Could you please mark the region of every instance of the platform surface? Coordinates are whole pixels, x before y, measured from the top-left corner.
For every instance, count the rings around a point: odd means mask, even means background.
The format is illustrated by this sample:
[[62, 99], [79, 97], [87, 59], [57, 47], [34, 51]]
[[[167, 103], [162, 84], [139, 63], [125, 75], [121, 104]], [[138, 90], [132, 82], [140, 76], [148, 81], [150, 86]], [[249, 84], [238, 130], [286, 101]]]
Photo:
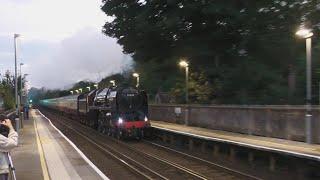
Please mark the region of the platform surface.
[[11, 153], [11, 154], [16, 171], [17, 179], [30, 180], [39, 180], [44, 179], [41, 165], [37, 142], [35, 130], [33, 120], [29, 119], [31, 120], [28, 120], [24, 121], [24, 128], [20, 130], [19, 135], [19, 140], [18, 138], [19, 143], [18, 147], [14, 149]]
[[208, 129], [204, 128], [188, 126], [179, 124], [169, 123], [161, 121], [151, 121], [151, 125], [152, 127], [164, 130], [186, 135], [200, 138], [210, 140], [228, 143], [246, 147], [267, 151], [285, 154], [292, 155], [297, 157], [310, 159], [320, 161], [320, 145], [316, 144], [309, 144], [301, 142], [287, 140], [267, 137], [256, 136], [217, 130]]
[[17, 179], [21, 180], [42, 179], [46, 180], [49, 179], [53, 180], [84, 179], [92, 180], [101, 179], [107, 179], [98, 174], [96, 167], [90, 166], [72, 145], [51, 125], [49, 121], [45, 118], [36, 110], [31, 110], [30, 115], [30, 120], [24, 120], [24, 128], [19, 133], [19, 146], [11, 152], [14, 163], [16, 169]]

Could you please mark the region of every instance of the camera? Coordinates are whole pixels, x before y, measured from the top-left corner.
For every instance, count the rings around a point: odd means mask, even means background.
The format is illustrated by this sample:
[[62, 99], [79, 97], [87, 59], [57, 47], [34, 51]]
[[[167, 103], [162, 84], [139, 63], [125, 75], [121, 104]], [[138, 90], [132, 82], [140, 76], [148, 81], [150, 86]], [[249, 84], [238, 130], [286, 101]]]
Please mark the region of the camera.
[[[8, 126], [1, 124], [0, 125], [0, 134], [6, 137], [8, 137], [9, 132], [10, 130]], [[6, 121], [5, 120], [5, 119], [9, 119], [6, 115], [2, 114], [0, 114], [0, 122]]]

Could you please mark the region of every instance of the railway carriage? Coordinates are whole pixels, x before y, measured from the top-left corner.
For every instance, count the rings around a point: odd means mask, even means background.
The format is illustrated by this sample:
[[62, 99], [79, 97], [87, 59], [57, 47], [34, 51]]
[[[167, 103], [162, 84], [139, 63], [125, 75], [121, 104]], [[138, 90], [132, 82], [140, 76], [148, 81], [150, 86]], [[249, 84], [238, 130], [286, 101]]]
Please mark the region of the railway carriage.
[[67, 96], [51, 99], [46, 99], [41, 101], [41, 105], [45, 106], [52, 109], [68, 114], [73, 115], [77, 114], [77, 99], [78, 95], [70, 95], [72, 96]]

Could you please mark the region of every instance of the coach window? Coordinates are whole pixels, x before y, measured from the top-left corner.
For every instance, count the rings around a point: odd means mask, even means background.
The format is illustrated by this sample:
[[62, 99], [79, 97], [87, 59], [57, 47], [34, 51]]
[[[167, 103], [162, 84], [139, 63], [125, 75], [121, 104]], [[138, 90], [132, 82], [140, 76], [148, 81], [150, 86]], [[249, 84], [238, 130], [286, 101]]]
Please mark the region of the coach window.
[[117, 92], [116, 91], [112, 91], [108, 93], [108, 97], [106, 98], [111, 99], [112, 99], [116, 97]]
[[97, 97], [102, 98], [104, 98], [108, 92], [108, 90], [110, 89], [106, 88], [104, 89], [100, 92], [98, 93]]

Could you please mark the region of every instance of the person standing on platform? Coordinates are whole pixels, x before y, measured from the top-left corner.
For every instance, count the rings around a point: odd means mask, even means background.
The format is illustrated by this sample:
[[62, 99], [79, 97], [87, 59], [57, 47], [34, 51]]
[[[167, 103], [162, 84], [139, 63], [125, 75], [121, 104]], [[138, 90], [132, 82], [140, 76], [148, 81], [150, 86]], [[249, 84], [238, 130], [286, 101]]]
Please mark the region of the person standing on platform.
[[0, 128], [0, 180], [8, 180], [10, 171], [10, 166], [9, 168], [10, 163], [8, 153], [9, 152], [18, 145], [18, 135], [16, 131], [14, 129], [10, 120], [4, 115], [1, 115], [0, 113], [0, 121], [1, 119]]
[[27, 103], [24, 107], [24, 113], [25, 119], [29, 119], [29, 106]]

